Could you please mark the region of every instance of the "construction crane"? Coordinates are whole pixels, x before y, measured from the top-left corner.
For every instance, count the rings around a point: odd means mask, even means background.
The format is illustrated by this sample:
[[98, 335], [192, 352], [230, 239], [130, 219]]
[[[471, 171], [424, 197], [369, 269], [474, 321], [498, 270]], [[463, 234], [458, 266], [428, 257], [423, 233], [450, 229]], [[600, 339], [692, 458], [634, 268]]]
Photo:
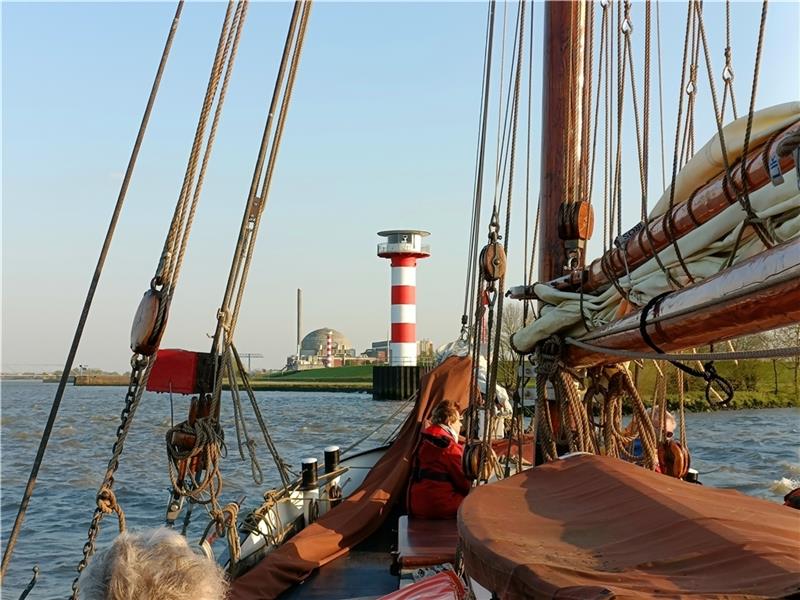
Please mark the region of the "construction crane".
[[240, 357], [247, 360], [247, 369], [249, 373], [251, 370], [251, 358], [263, 358], [263, 354], [257, 353], [240, 353]]

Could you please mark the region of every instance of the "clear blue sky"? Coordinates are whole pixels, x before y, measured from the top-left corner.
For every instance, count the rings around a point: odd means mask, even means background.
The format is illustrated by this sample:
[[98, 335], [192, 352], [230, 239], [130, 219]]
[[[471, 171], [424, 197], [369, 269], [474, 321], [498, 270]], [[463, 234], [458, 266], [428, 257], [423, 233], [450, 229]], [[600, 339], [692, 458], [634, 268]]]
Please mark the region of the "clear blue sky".
[[[389, 265], [375, 256], [378, 229], [409, 227], [431, 231], [432, 258], [422, 261], [418, 272], [418, 336], [443, 344], [459, 335], [477, 127], [486, 7], [485, 3], [317, 3], [312, 13], [303, 59], [237, 335], [238, 350], [265, 354], [253, 367], [279, 368], [295, 347], [295, 288], [304, 291], [304, 331], [329, 326], [343, 331], [361, 352], [372, 341], [386, 338], [389, 325]], [[54, 369], [63, 365], [175, 6], [169, 3], [2, 3], [2, 193], [3, 197], [2, 368], [6, 371]], [[129, 323], [154, 271], [183, 174], [224, 8], [220, 3], [187, 3], [159, 98], [76, 363], [112, 370], [127, 370]], [[240, 221], [291, 6], [286, 3], [253, 2], [250, 10], [206, 184], [163, 346], [207, 350]], [[798, 99], [798, 3], [770, 3], [758, 107]], [[664, 56], [666, 137], [673, 139], [685, 3], [661, 4]], [[737, 98], [741, 112], [748, 104], [760, 3], [732, 3]], [[724, 3], [706, 2], [706, 21], [716, 72], [722, 68]], [[540, 69], [535, 63], [532, 188], [535, 199], [538, 179]], [[714, 131], [706, 83], [701, 85], [697, 122], [699, 147]], [[509, 284], [521, 282], [521, 213], [516, 213]], [[643, 3], [634, 4], [634, 36], [643, 34]], [[660, 193], [659, 155], [654, 151], [651, 183]], [[536, 54], [540, 54], [542, 4], [536, 4]], [[639, 220], [637, 199], [627, 221]], [[641, 48], [637, 47], [637, 68], [642, 69]]]

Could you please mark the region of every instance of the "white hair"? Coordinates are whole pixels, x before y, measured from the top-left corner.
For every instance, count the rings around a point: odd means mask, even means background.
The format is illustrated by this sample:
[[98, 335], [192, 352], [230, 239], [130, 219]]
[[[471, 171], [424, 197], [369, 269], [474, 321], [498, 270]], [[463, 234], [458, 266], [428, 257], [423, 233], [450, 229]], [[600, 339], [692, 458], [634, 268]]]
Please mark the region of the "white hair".
[[135, 533], [122, 533], [109, 548], [95, 555], [81, 574], [78, 584], [80, 600], [224, 600], [228, 586], [223, 571], [213, 560], [192, 551], [184, 537], [172, 530], [163, 527]]

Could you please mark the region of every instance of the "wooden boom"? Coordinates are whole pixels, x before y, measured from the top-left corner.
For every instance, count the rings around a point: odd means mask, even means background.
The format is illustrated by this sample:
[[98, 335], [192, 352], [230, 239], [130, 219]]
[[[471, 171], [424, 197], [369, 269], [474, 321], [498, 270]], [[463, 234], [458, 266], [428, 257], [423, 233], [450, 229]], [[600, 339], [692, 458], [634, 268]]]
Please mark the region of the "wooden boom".
[[[655, 344], [665, 352], [701, 346], [794, 324], [800, 322], [800, 239], [794, 239], [772, 248], [708, 279], [668, 295], [649, 312], [647, 319], [647, 332]], [[626, 317], [583, 336], [581, 341], [606, 348], [639, 352], [653, 352], [640, 333], [640, 310]], [[619, 362], [621, 357], [569, 346], [564, 361], [572, 367], [586, 367]]]

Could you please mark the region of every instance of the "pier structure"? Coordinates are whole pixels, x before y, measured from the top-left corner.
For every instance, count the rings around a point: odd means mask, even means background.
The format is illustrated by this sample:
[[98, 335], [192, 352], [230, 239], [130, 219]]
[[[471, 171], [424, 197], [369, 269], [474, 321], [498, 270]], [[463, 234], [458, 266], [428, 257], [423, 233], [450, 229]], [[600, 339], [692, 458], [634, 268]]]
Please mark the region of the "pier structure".
[[378, 244], [377, 256], [391, 260], [391, 333], [389, 347], [389, 366], [417, 366], [416, 321], [416, 270], [417, 260], [430, 257], [430, 247], [422, 244], [422, 239], [430, 234], [425, 231], [408, 229], [379, 231], [378, 236], [387, 238], [386, 242]]

